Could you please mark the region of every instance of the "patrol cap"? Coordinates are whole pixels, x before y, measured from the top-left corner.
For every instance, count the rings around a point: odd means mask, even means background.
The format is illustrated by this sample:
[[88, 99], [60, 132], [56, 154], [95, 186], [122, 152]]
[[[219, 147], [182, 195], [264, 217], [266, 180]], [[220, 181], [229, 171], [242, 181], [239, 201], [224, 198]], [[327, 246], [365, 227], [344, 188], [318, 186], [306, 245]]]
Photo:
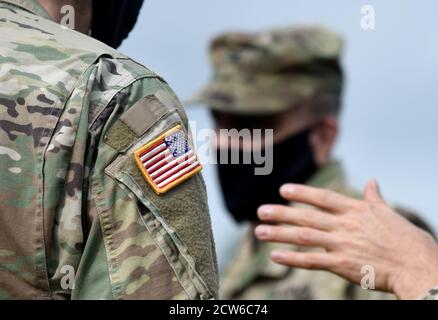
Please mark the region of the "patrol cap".
[[320, 95], [330, 94], [337, 96], [341, 96], [343, 78], [339, 60], [343, 45], [341, 37], [336, 33], [320, 26], [310, 26], [290, 27], [255, 33], [235, 32], [229, 32], [219, 35], [212, 41], [210, 51], [212, 64], [214, 71], [212, 81], [187, 101], [188, 105], [203, 104], [215, 110], [231, 113], [246, 115], [262, 115], [271, 114], [292, 109], [307, 99]]

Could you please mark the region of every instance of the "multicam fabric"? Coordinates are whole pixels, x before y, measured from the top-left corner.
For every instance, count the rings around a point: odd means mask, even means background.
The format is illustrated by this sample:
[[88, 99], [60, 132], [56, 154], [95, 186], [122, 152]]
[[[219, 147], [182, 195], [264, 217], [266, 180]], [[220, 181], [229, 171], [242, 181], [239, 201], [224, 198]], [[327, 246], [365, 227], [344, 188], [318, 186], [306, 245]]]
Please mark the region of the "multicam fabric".
[[[300, 300], [323, 299], [396, 299], [393, 295], [373, 290], [366, 290], [354, 285], [330, 272], [299, 269], [293, 269], [273, 263], [270, 257], [271, 250], [280, 249], [289, 249], [297, 251], [305, 251], [310, 249], [302, 247], [280, 244], [260, 242], [254, 236], [254, 226], [252, 226], [236, 251], [235, 258], [222, 276], [220, 297], [226, 299], [296, 299]], [[318, 187], [325, 188], [353, 197], [359, 194], [346, 185], [344, 174], [338, 163], [332, 163], [321, 169], [307, 184]], [[403, 214], [414, 223], [427, 229], [421, 219], [405, 210]]]
[[268, 114], [292, 109], [309, 99], [316, 97], [323, 98], [328, 95], [337, 97], [341, 95], [343, 79], [339, 61], [342, 50], [342, 40], [339, 35], [322, 27], [316, 26], [303, 26], [278, 29], [257, 33], [232, 32], [223, 34], [214, 39], [211, 46], [211, 57], [214, 70], [214, 75], [212, 80], [206, 87], [189, 99], [188, 104], [205, 104], [214, 109], [225, 112], [240, 114]]
[[[154, 73], [101, 43], [50, 21], [44, 9], [34, 0], [0, 0], [0, 285], [0, 299], [197, 299], [215, 298], [217, 289], [216, 260], [204, 184], [199, 174], [158, 198], [144, 181], [134, 163], [133, 152], [140, 146], [154, 139], [170, 127], [179, 124], [187, 132], [187, 119], [178, 101], [166, 83]], [[144, 118], [143, 127], [136, 125], [136, 118]]]

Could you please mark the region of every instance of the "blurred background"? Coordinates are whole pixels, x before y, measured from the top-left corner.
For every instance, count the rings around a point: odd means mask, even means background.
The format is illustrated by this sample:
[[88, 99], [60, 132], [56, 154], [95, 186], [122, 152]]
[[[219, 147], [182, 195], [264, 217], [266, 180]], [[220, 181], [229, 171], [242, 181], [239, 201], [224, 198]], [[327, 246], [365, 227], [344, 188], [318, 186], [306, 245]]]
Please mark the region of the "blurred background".
[[[342, 129], [335, 156], [343, 162], [352, 185], [361, 189], [369, 178], [378, 178], [383, 192], [388, 201], [398, 203], [418, 211], [438, 231], [438, 147], [438, 105], [437, 101], [438, 65], [438, 39], [436, 35], [438, 28], [438, 2], [406, 0], [371, 1], [345, 0], [318, 1], [314, 0], [228, 0], [216, 1], [194, 0], [146, 0], [138, 24], [128, 40], [124, 42], [121, 51], [129, 55], [164, 77], [182, 100], [187, 98], [209, 80], [211, 73], [207, 46], [211, 37], [225, 30], [239, 30], [256, 31], [265, 28], [295, 24], [317, 23], [330, 27], [344, 36], [346, 43], [343, 64], [347, 78], [343, 102]], [[233, 249], [242, 233], [242, 226], [236, 225], [226, 211], [222, 200], [214, 166], [208, 164], [203, 171], [207, 185], [220, 269], [232, 258]], [[202, 108], [188, 110], [189, 120], [196, 121], [197, 129], [213, 127], [208, 111]], [[375, 9], [375, 30], [362, 30], [361, 25], [361, 8], [365, 5], [372, 5]]]

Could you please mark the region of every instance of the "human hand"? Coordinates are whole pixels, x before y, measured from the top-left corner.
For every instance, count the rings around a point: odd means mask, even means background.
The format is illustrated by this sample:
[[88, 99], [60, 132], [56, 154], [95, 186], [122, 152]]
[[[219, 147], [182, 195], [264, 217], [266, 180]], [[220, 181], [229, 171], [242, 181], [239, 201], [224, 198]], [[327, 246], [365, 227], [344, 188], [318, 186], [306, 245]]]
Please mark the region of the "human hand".
[[316, 208], [297, 208], [279, 205], [264, 205], [259, 208], [258, 213], [260, 220], [269, 223], [281, 223], [286, 225], [259, 225], [254, 232], [260, 240], [287, 243], [304, 246], [324, 248], [324, 251], [312, 252], [276, 251], [272, 252], [272, 261], [292, 267], [327, 270], [358, 284], [363, 276], [361, 272], [363, 266], [371, 266], [375, 272], [375, 287], [379, 290], [393, 292], [401, 299], [414, 299], [438, 284], [438, 246], [431, 235], [418, 228], [392, 210], [384, 201], [381, 196], [376, 182], [372, 181], [367, 184], [364, 195], [364, 200], [353, 199], [334, 192], [300, 185], [287, 184], [281, 187], [280, 193], [286, 200], [314, 206]]

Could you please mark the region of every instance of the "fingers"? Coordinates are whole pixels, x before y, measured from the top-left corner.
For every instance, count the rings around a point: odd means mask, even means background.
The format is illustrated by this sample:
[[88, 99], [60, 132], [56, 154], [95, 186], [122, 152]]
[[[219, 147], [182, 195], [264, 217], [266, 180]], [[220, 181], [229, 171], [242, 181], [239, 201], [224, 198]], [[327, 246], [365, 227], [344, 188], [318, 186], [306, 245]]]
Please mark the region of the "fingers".
[[331, 236], [326, 232], [309, 228], [301, 227], [272, 226], [269, 225], [260, 225], [255, 230], [256, 235], [259, 240], [292, 244], [311, 247], [321, 247], [329, 249], [334, 247], [335, 245], [334, 237]]
[[323, 230], [333, 230], [336, 226], [336, 222], [335, 217], [326, 213], [314, 210], [278, 205], [263, 205], [258, 210], [258, 216], [260, 220], [268, 222], [281, 223], [289, 224]]
[[356, 205], [360, 201], [339, 194], [335, 192], [331, 191], [302, 185], [291, 184], [287, 184], [280, 187], [280, 192], [281, 196], [287, 200], [306, 204], [311, 205], [334, 212], [343, 212]]
[[384, 202], [384, 200], [381, 194], [377, 181], [373, 180], [372, 180], [367, 183], [367, 184], [365, 188], [364, 195], [364, 199], [365, 201], [376, 202]]
[[330, 254], [325, 252], [298, 252], [290, 251], [276, 250], [271, 253], [271, 258], [274, 262], [295, 268], [300, 268], [318, 270], [329, 270], [335, 267], [336, 263]]

